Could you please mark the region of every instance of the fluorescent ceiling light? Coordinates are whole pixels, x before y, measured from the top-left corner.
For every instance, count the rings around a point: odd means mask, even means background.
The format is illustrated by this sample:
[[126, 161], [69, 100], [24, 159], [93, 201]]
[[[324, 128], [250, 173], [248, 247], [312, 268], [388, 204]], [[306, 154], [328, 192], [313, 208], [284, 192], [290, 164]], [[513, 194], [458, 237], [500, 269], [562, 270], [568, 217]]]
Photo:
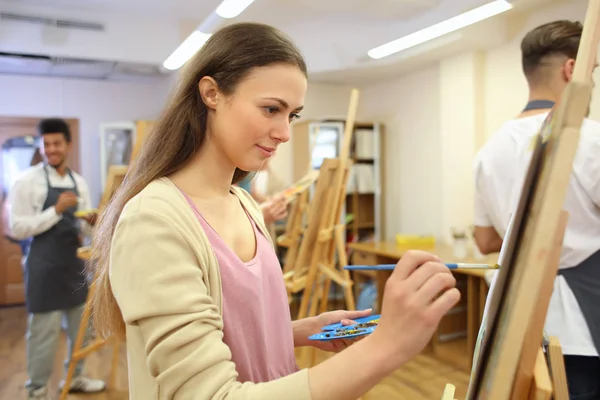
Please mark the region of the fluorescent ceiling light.
[[379, 59], [434, 39], [496, 15], [509, 10], [514, 6], [505, 0], [497, 0], [484, 5], [439, 23], [377, 47], [369, 51], [368, 54], [371, 58]]
[[211, 35], [199, 31], [195, 31], [190, 35], [179, 46], [163, 63], [164, 68], [171, 70], [177, 70], [186, 62], [201, 48]]
[[237, 16], [243, 12], [254, 0], [223, 0], [216, 10], [216, 13], [223, 18], [233, 18]]

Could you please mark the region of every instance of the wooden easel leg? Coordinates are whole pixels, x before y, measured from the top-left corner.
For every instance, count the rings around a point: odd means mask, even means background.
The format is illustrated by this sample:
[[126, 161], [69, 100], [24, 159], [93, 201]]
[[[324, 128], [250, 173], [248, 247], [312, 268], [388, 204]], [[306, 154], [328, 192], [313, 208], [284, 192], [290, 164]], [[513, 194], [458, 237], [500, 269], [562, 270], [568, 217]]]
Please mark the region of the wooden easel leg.
[[[319, 263], [321, 259], [322, 251], [322, 242], [317, 241], [314, 247], [309, 266], [305, 283], [304, 292], [302, 296], [297, 318], [301, 319], [309, 316], [309, 303], [314, 292], [318, 292], [319, 282], [318, 284], [319, 270]], [[313, 301], [319, 299], [316, 295]]]
[[563, 355], [559, 341], [557, 337], [549, 337], [548, 355], [548, 359], [550, 366], [553, 388], [554, 386], [554, 400], [568, 400], [569, 396]]
[[[77, 363], [89, 354], [98, 350], [108, 342], [102, 339], [97, 339], [83, 347], [85, 338], [88, 332], [91, 310], [90, 301], [95, 289], [95, 285], [91, 284], [89, 289], [88, 296], [81, 320], [76, 341], [69, 362], [64, 384], [58, 400], [64, 400], [67, 398], [70, 386], [71, 385]], [[116, 384], [116, 374], [120, 343], [116, 338], [112, 340], [114, 346], [111, 367], [109, 386], [114, 388]]]
[[344, 283], [343, 287], [346, 306], [347, 310], [356, 310], [355, 297], [354, 299], [353, 282], [348, 270], [343, 269], [344, 266], [348, 265], [348, 261], [344, 237], [345, 225], [338, 225], [335, 229], [335, 237], [336, 245], [340, 266], [344, 279]]
[[[309, 316], [317, 316], [317, 311], [319, 307], [319, 303], [318, 299], [322, 296], [327, 296], [327, 294], [323, 292], [323, 284], [321, 284], [321, 276], [316, 279], [318, 280], [314, 298], [312, 299], [309, 314]], [[316, 364], [316, 359], [317, 353], [315, 347], [306, 347], [306, 361], [310, 367]]]
[[89, 301], [93, 295], [96, 286], [93, 283], [89, 288], [86, 304], [82, 315], [77, 337], [71, 354], [71, 358], [69, 361], [68, 368], [63, 387], [60, 395], [59, 400], [63, 400], [67, 397], [74, 373], [77, 364], [81, 358], [78, 356], [83, 345], [84, 340], [88, 332], [89, 326], [89, 319], [91, 311]]
[[[543, 336], [543, 329], [547, 312], [547, 308], [539, 311], [529, 323], [529, 327], [522, 346], [518, 370], [513, 385], [512, 398], [521, 398], [527, 393], [531, 394], [534, 389], [530, 387], [532, 383], [535, 383], [535, 379], [532, 379], [539, 356], [536, 349], [541, 345]], [[546, 273], [542, 287], [547, 288], [539, 293], [539, 298], [542, 304], [549, 304], [553, 288], [552, 281], [555, 279], [560, 261], [563, 239], [568, 219], [568, 213], [565, 211], [561, 211], [554, 237], [554, 241], [552, 250], [547, 260]]]
[[543, 350], [539, 346], [534, 366], [532, 384], [531, 383], [528, 400], [551, 400], [553, 389], [549, 371], [546, 362]]

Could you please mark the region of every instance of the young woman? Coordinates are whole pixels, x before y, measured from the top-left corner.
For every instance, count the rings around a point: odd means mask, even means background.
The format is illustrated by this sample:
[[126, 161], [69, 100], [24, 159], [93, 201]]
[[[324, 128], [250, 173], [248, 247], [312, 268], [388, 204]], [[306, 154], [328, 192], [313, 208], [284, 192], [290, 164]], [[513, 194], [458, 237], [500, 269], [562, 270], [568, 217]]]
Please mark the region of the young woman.
[[[435, 256], [421, 252], [409, 252], [398, 264], [386, 286], [379, 328], [372, 334], [344, 349], [344, 343], [309, 343], [306, 337], [321, 330], [322, 325], [369, 314], [365, 312], [339, 311], [291, 322], [284, 281], [258, 206], [247, 193], [234, 185], [249, 171], [256, 171], [290, 136], [290, 124], [302, 108], [307, 85], [306, 63], [292, 42], [279, 31], [261, 24], [244, 23], [231, 25], [215, 33], [188, 64], [175, 93], [124, 182], [103, 215], [95, 239], [98, 272], [97, 289], [93, 303], [97, 329], [101, 334], [126, 336], [131, 400], [172, 399], [305, 399], [322, 400], [355, 399], [419, 352], [427, 344], [441, 317], [460, 299], [452, 274]], [[294, 346], [314, 345], [339, 353], [313, 368], [298, 371], [294, 357]]]

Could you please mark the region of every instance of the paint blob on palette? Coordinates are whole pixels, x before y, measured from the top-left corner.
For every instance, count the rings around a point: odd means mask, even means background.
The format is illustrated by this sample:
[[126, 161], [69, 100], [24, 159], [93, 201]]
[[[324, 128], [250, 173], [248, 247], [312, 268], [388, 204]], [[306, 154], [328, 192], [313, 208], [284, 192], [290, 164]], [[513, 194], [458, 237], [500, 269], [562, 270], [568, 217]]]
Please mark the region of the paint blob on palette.
[[344, 328], [333, 331], [324, 331], [320, 333], [309, 336], [309, 340], [324, 341], [339, 339], [346, 339], [371, 334], [377, 327], [360, 328], [356, 328], [348, 326], [347, 328]]
[[343, 325], [340, 323], [329, 325], [322, 328], [323, 332], [309, 336], [310, 341], [311, 340], [325, 341], [337, 339], [351, 338], [371, 334], [376, 328], [379, 321], [380, 315], [375, 315], [361, 318], [354, 320], [358, 323], [351, 325]]
[[[355, 320], [357, 324], [368, 323], [372, 323], [377, 324], [380, 318], [380, 315], [372, 315], [365, 317], [359, 318]], [[343, 328], [347, 328], [356, 326], [356, 324], [354, 325], [344, 325], [340, 322], [334, 324], [328, 325], [322, 328], [323, 331], [332, 331]], [[374, 325], [369, 325], [372, 326]]]

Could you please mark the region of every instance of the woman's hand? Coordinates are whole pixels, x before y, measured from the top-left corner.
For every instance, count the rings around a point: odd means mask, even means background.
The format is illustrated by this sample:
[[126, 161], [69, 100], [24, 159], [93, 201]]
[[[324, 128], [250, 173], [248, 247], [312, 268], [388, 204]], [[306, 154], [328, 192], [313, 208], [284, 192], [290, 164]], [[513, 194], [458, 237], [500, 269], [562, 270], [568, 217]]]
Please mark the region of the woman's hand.
[[449, 268], [442, 264], [437, 256], [421, 251], [409, 251], [400, 260], [386, 283], [382, 303], [381, 316], [376, 330], [370, 335], [374, 345], [385, 353], [397, 357], [386, 357], [390, 370], [394, 370], [421, 352], [431, 338], [441, 319], [460, 299], [460, 293], [455, 287], [456, 281]]
[[267, 225], [276, 221], [284, 219], [287, 215], [287, 205], [283, 196], [277, 196], [268, 200], [260, 205], [263, 213], [264, 220]]
[[295, 321], [293, 321], [294, 333], [294, 341], [296, 347], [307, 346], [312, 346], [321, 350], [331, 352], [338, 352], [346, 348], [354, 342], [363, 338], [363, 336], [347, 339], [336, 339], [328, 341], [315, 341], [307, 339], [310, 336], [322, 332], [322, 327], [339, 322], [346, 326], [355, 324], [354, 319], [365, 317], [370, 315], [373, 310], [370, 309], [359, 311], [349, 311], [341, 310], [326, 312], [314, 317], [310, 317]]
[[355, 399], [363, 395], [384, 378], [422, 351], [431, 338], [440, 320], [459, 300], [460, 294], [455, 287], [455, 280], [451, 272], [436, 256], [420, 251], [409, 251], [400, 260], [386, 283], [381, 313], [377, 328], [371, 334], [344, 350], [309, 369], [309, 384], [313, 400]]

